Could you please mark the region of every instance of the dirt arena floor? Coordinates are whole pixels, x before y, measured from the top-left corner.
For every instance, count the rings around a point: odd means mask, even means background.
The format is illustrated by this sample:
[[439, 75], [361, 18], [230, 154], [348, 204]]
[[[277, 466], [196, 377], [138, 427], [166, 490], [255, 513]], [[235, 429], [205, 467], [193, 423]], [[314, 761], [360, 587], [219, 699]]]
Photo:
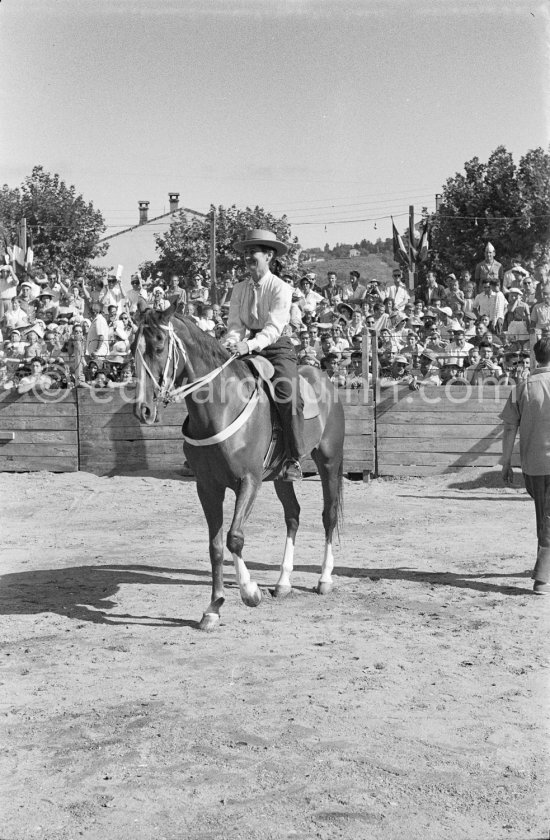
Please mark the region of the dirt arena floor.
[[99, 478], [87, 473], [0, 475], [2, 521], [0, 781], [0, 840], [256, 840], [349, 838], [355, 840], [476, 840], [549, 838], [544, 806], [548, 798], [548, 638], [550, 598], [533, 596], [529, 577], [535, 550], [533, 505], [522, 489], [502, 489], [497, 471], [401, 481], [345, 482], [346, 529], [336, 553], [336, 590], [326, 598], [314, 594], [322, 548], [319, 481], [308, 478], [299, 489], [303, 520], [297, 546], [293, 594], [281, 602], [270, 597], [285, 540], [281, 512], [272, 487], [266, 484], [248, 527], [245, 557], [264, 594], [256, 611], [240, 603], [231, 563], [227, 563], [227, 599], [220, 628], [212, 634], [199, 633], [196, 625], [209, 600], [210, 577], [205, 528], [192, 482], [168, 474]]

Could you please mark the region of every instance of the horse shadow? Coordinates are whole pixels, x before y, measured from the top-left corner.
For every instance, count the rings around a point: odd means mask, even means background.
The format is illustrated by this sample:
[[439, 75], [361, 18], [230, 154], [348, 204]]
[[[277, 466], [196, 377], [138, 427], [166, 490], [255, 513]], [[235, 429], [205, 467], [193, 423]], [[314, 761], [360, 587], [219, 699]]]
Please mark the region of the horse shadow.
[[[133, 622], [150, 626], [198, 628], [198, 621], [164, 616], [131, 615], [127, 613], [108, 612], [117, 608], [116, 595], [122, 585], [163, 586], [210, 586], [210, 572], [142, 565], [104, 565], [100, 566], [78, 566], [59, 569], [41, 569], [0, 575], [0, 615], [37, 615], [43, 613], [54, 613], [66, 618], [98, 624], [119, 625]], [[208, 576], [208, 580], [189, 579], [186, 575]]]

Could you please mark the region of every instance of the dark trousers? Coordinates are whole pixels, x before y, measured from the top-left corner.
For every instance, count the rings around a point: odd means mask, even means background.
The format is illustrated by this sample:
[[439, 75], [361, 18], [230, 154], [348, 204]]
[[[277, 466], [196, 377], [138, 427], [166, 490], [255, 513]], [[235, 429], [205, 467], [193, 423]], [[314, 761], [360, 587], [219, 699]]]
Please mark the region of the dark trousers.
[[538, 547], [536, 564], [532, 574], [533, 579], [546, 583], [550, 581], [550, 475], [528, 475], [524, 473], [525, 485], [529, 494], [533, 499], [535, 504]]
[[297, 460], [305, 455], [305, 447], [303, 437], [303, 401], [300, 393], [298, 377], [297, 362], [294, 346], [289, 337], [283, 335], [273, 344], [263, 349], [260, 354], [269, 360], [275, 369], [275, 373], [272, 380], [274, 388], [276, 405], [283, 429], [283, 434], [288, 457]]

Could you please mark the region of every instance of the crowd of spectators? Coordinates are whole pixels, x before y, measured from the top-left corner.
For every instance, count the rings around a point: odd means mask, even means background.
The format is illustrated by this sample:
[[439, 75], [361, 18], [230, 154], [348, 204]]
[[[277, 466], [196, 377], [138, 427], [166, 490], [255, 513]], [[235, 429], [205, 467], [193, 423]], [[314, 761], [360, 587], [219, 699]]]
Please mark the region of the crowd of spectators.
[[[345, 280], [332, 271], [320, 279], [312, 271], [299, 276], [275, 265], [275, 272], [293, 288], [290, 322], [285, 329], [295, 344], [299, 363], [322, 368], [339, 388], [361, 388], [364, 384], [362, 339], [375, 337], [381, 386], [407, 382], [410, 387], [469, 382], [473, 384], [520, 381], [529, 375], [531, 339], [550, 333], [550, 288], [547, 265], [524, 265], [518, 256], [505, 272], [489, 244], [484, 259], [472, 272], [449, 273], [443, 278], [430, 271], [415, 291], [410, 290], [400, 269], [394, 268], [390, 284], [363, 278], [353, 270]], [[132, 276], [129, 289], [124, 290], [118, 277], [111, 275], [92, 280], [36, 270], [20, 280], [9, 265], [0, 266], [0, 388], [24, 391], [34, 388], [65, 387], [115, 388], [133, 382], [134, 372], [130, 348], [137, 329], [140, 300], [161, 311], [175, 303], [179, 311], [193, 318], [200, 328], [223, 341], [232, 288], [237, 279], [228, 277], [221, 282], [214, 301], [200, 273], [184, 280], [176, 275]]]

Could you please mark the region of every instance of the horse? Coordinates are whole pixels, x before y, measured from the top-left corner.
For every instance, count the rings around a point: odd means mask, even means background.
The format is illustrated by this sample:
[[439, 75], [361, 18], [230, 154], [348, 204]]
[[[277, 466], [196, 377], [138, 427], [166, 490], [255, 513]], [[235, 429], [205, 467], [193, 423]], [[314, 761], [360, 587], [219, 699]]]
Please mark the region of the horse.
[[[195, 476], [197, 493], [207, 521], [212, 578], [211, 600], [199, 623], [199, 629], [209, 631], [219, 624], [221, 608], [225, 600], [223, 574], [223, 504], [227, 488], [235, 492], [235, 508], [225, 543], [233, 559], [241, 599], [248, 607], [257, 607], [261, 600], [260, 587], [252, 580], [243, 557], [244, 529], [263, 480], [273, 480], [276, 493], [283, 507], [286, 526], [286, 540], [279, 576], [272, 595], [282, 598], [291, 592], [295, 541], [299, 525], [300, 510], [293, 484], [281, 479], [281, 473], [273, 463], [275, 409], [267, 385], [260, 381], [248, 363], [227, 350], [213, 337], [202, 331], [191, 317], [179, 314], [173, 305], [161, 312], [143, 306], [133, 349], [137, 381], [134, 413], [143, 424], [151, 425], [159, 421], [161, 404], [185, 399], [188, 415], [183, 426], [184, 454]], [[324, 551], [316, 593], [324, 595], [331, 591], [334, 562], [332, 542], [342, 520], [343, 502], [343, 447], [345, 428], [343, 407], [338, 401], [336, 390], [324, 372], [310, 366], [302, 366], [299, 371], [313, 389], [317, 402], [317, 416], [304, 420], [304, 439], [321, 478], [323, 498], [322, 518], [325, 536]]]

